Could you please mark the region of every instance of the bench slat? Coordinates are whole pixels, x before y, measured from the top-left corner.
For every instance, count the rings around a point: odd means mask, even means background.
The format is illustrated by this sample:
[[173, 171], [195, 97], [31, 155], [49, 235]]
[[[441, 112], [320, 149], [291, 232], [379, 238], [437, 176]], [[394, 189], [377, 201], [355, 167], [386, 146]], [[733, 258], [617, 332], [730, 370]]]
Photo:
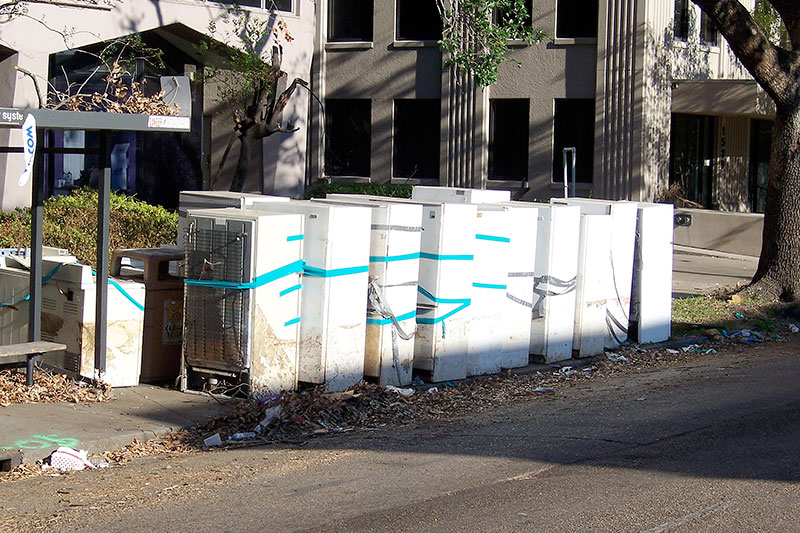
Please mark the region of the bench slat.
[[34, 354], [44, 354], [54, 352], [62, 351], [66, 350], [66, 345], [59, 343], [44, 341], [31, 342], [0, 346], [0, 361], [7, 361], [11, 362], [16, 358], [22, 357], [21, 361], [25, 361], [28, 356]]

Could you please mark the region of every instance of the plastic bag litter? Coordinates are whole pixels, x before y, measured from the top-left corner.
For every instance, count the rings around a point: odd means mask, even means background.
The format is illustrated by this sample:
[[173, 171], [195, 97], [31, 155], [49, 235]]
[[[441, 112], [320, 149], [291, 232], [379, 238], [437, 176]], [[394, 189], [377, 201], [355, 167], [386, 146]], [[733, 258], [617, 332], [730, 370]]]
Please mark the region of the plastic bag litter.
[[792, 333], [796, 333], [800, 332], [800, 327], [794, 324], [790, 324], [789, 327], [789, 328]]
[[666, 351], [671, 354], [679, 354], [680, 352], [679, 350], [669, 349], [666, 350]]
[[436, 387], [432, 387], [426, 390], [427, 393], [438, 393], [439, 391], [440, 390]]
[[613, 362], [627, 362], [628, 358], [623, 355], [619, 354], [615, 352], [611, 352], [607, 354], [607, 360]]
[[51, 467], [61, 472], [76, 471], [80, 471], [86, 468], [94, 469], [98, 468], [88, 460], [88, 452], [84, 450], [77, 450], [67, 447], [60, 447], [50, 455], [49, 462]]
[[538, 387], [533, 390], [533, 392], [538, 393], [554, 393], [555, 389], [554, 388], [546, 387]]
[[264, 418], [260, 422], [255, 431], [258, 432], [271, 425], [272, 423], [280, 418], [283, 412], [283, 408], [279, 405], [266, 409], [264, 413]]
[[401, 388], [391, 385], [387, 385], [383, 388], [390, 391], [395, 392], [405, 397], [410, 397], [415, 393], [414, 389], [408, 388]]

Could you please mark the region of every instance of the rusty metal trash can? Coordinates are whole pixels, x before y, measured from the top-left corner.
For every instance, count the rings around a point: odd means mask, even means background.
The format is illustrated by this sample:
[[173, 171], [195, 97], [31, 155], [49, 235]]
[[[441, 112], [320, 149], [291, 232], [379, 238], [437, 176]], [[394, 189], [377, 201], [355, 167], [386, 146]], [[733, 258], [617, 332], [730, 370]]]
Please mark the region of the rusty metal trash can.
[[184, 291], [183, 278], [177, 275], [179, 265], [184, 259], [183, 250], [173, 247], [146, 249], [115, 249], [112, 254], [111, 275], [123, 279], [129, 279], [144, 282], [145, 288], [144, 319], [140, 381], [148, 383], [168, 383], [173, 386], [179, 374], [182, 342], [183, 298]]

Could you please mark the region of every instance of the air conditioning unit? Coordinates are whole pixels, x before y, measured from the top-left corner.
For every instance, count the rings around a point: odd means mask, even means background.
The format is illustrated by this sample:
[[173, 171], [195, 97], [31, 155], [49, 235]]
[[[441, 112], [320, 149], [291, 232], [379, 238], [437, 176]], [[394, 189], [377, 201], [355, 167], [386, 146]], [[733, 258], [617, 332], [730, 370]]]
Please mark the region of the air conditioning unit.
[[181, 380], [182, 389], [201, 389], [215, 382], [223, 381], [252, 393], [273, 392], [296, 389], [298, 379], [298, 369], [301, 273], [302, 267], [303, 217], [298, 214], [271, 213], [230, 209], [189, 210], [187, 214], [187, 239], [185, 257], [184, 333]]

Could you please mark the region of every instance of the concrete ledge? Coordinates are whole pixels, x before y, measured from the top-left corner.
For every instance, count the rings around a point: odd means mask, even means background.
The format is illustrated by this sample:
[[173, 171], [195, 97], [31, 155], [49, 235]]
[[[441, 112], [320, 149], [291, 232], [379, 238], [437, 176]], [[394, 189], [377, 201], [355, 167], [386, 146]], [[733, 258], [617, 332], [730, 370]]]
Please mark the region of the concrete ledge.
[[722, 212], [702, 209], [679, 208], [675, 210], [675, 215], [691, 215], [691, 226], [674, 226], [674, 244], [683, 246], [756, 257], [760, 255], [762, 241], [763, 223], [763, 214]]

